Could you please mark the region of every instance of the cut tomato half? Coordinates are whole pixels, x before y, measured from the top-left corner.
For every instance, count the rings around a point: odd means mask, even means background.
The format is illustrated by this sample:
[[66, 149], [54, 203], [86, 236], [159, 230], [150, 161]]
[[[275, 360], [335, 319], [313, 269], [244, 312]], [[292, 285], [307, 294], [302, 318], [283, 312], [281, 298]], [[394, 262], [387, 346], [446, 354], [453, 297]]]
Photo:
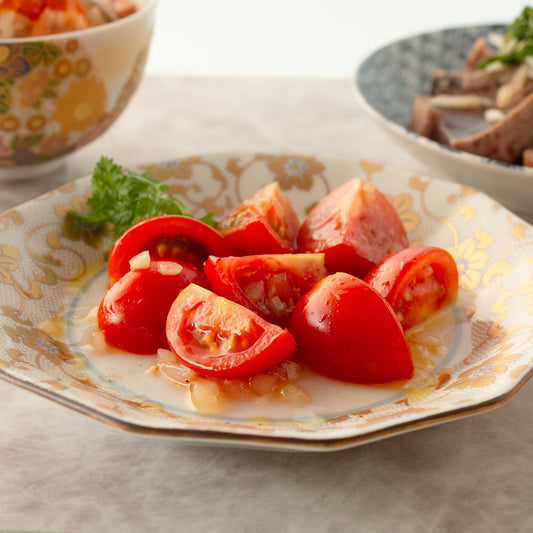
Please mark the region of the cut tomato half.
[[296, 240], [300, 225], [297, 215], [288, 197], [282, 192], [278, 183], [274, 182], [264, 187], [230, 211], [218, 224], [218, 228], [235, 253], [239, 255], [278, 254], [296, 251]]
[[382, 262], [369, 272], [365, 279], [368, 283], [386, 299], [396, 313], [405, 330], [421, 322], [440, 309], [454, 302], [458, 294], [458, 274], [457, 267], [453, 258], [446, 250], [436, 247], [418, 246], [402, 250], [386, 258]]
[[304, 221], [298, 235], [298, 251], [303, 252], [324, 252], [326, 257], [326, 266], [329, 272], [344, 271], [362, 278], [367, 272], [388, 255], [408, 246], [408, 239], [400, 217], [390, 202], [372, 183], [356, 178], [345, 183], [334, 190], [314, 207]]
[[170, 261], [151, 261], [147, 267], [129, 271], [110, 287], [106, 293], [99, 307], [97, 318], [98, 327], [103, 332], [107, 343], [128, 352], [138, 354], [155, 354], [159, 348], [168, 348], [166, 336], [166, 319], [171, 306], [180, 291], [193, 282], [207, 287], [207, 281], [203, 273], [190, 264]]
[[140, 252], [147, 250], [153, 259], [175, 260], [189, 263], [201, 269], [204, 261], [210, 255], [216, 255], [220, 256], [231, 255], [231, 249], [217, 230], [203, 222], [188, 216], [174, 215], [162, 215], [143, 220], [130, 228], [121, 235], [114, 244], [110, 252], [108, 260], [108, 276], [112, 284], [130, 270], [129, 261]]
[[268, 321], [281, 325], [285, 324], [301, 296], [311, 289], [317, 282], [328, 274], [324, 262], [324, 254], [272, 254], [222, 258], [210, 256], [204, 265], [204, 271], [213, 290], [218, 294], [234, 301], [254, 311]]
[[195, 284], [191, 284], [180, 293], [174, 302], [168, 316], [166, 328], [168, 342], [172, 350], [183, 363], [200, 373], [217, 377], [230, 378], [246, 377], [264, 371], [280, 362], [292, 354], [296, 346], [295, 342], [289, 331], [266, 321], [248, 309]]

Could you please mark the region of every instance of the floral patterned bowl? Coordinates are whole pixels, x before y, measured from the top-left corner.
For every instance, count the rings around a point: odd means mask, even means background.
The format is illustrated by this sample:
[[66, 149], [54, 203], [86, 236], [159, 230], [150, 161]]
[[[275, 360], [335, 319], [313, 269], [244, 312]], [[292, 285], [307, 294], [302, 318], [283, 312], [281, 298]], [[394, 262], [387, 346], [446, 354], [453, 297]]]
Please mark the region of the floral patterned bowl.
[[41, 37], [0, 40], [0, 179], [10, 179], [40, 175], [50, 171], [60, 165], [64, 157], [100, 136], [116, 119], [124, 109], [138, 85], [146, 62], [153, 29], [156, 0], [137, 0], [138, 12], [114, 22], [84, 30]]

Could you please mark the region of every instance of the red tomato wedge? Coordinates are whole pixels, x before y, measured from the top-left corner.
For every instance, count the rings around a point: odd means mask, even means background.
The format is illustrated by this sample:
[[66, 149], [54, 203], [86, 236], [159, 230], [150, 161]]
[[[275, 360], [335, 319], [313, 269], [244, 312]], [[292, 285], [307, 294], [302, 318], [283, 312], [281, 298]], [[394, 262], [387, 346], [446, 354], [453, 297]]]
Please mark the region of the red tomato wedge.
[[236, 302], [252, 310], [268, 321], [281, 325], [285, 324], [300, 297], [314, 286], [317, 282], [328, 274], [324, 262], [324, 254], [272, 254], [222, 258], [210, 256], [204, 264], [204, 271], [212, 289], [218, 294]]
[[296, 251], [296, 240], [300, 225], [298, 217], [288, 197], [282, 192], [278, 183], [274, 182], [264, 187], [229, 212], [218, 224], [218, 228], [237, 255], [278, 254]]
[[256, 314], [242, 306], [195, 284], [191, 284], [181, 292], [174, 302], [169, 313], [166, 328], [168, 341], [172, 350], [183, 363], [198, 372], [208, 375], [224, 378], [242, 378], [264, 371], [280, 362], [292, 354], [296, 346], [294, 339], [288, 330], [267, 322]]
[[189, 263], [201, 269], [204, 260], [210, 255], [216, 255], [220, 256], [231, 255], [231, 249], [217, 230], [201, 221], [190, 217], [178, 215], [162, 215], [141, 221], [124, 232], [113, 245], [108, 258], [108, 276], [112, 284], [130, 270], [129, 262], [132, 258], [144, 250], [148, 250], [152, 259], [176, 260]]
[[374, 266], [390, 254], [408, 246], [408, 239], [401, 220], [395, 209], [383, 194], [371, 183], [355, 178], [338, 187], [316, 205], [305, 219], [298, 234], [298, 251], [303, 252], [324, 252], [326, 257], [326, 266], [330, 272], [343, 271], [362, 278]]
[[383, 383], [412, 378], [414, 368], [409, 347], [401, 325], [386, 300], [361, 279], [346, 273], [339, 272], [328, 276], [317, 283], [313, 289], [300, 299], [292, 315], [288, 326], [298, 344], [298, 354], [306, 361], [310, 368], [323, 375], [348, 382], [363, 383]]
[[113, 284], [106, 293], [99, 307], [97, 318], [98, 327], [103, 332], [107, 343], [128, 352], [139, 354], [155, 354], [159, 348], [169, 348], [166, 336], [166, 319], [171, 306], [180, 291], [192, 282], [207, 286], [207, 281], [203, 273], [190, 264], [168, 261], [152, 261], [148, 268], [130, 271]]
[[387, 300], [397, 315], [405, 330], [421, 322], [440, 309], [456, 300], [458, 292], [458, 270], [453, 258], [446, 250], [436, 247], [418, 246], [402, 250], [386, 258], [382, 262], [369, 272], [365, 279], [369, 284]]

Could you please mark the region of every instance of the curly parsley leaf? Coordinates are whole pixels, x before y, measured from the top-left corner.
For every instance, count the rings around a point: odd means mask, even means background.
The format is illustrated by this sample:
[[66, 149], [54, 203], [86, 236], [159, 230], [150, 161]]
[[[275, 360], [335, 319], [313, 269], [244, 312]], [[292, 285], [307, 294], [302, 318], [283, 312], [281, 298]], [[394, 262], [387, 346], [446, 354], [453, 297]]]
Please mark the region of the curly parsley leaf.
[[525, 7], [522, 12], [507, 28], [507, 39], [514, 38], [519, 41], [529, 41], [533, 39], [533, 8], [529, 7]]
[[525, 7], [519, 16], [511, 23], [507, 26], [503, 44], [498, 54], [486, 60], [478, 65], [478, 68], [483, 68], [489, 64], [498, 61], [507, 65], [516, 65], [524, 62], [526, 57], [533, 54], [533, 8], [529, 7]]
[[[87, 201], [87, 205], [91, 210], [86, 214], [71, 210], [67, 216], [73, 224], [87, 228], [102, 228], [107, 225], [111, 225], [113, 236], [116, 239], [131, 226], [147, 218], [165, 214], [174, 214], [186, 216], [192, 216], [187, 210], [184, 204], [176, 198], [168, 194], [168, 186], [153, 177], [148, 173], [139, 173], [129, 170], [125, 170], [107, 157], [101, 157], [94, 169], [91, 181], [91, 194]], [[213, 227], [216, 223], [211, 213], [200, 219]]]

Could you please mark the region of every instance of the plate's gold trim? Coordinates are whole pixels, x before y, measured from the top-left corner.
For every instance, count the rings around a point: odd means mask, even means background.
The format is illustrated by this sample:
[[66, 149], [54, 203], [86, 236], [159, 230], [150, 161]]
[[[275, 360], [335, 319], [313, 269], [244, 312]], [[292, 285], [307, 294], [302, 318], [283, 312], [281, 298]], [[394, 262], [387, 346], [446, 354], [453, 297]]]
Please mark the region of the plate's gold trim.
[[246, 420], [188, 415], [145, 398], [132, 397], [83, 365], [83, 355], [72, 348], [60, 327], [66, 304], [80, 291], [84, 280], [94, 274], [94, 265], [102, 264], [111, 241], [106, 237], [94, 240], [63, 225], [68, 209], [82, 209], [89, 190], [89, 177], [81, 178], [0, 215], [0, 297], [0, 337], [5, 340], [0, 351], [0, 377], [117, 428], [138, 433], [163, 435], [198, 440], [295, 449], [334, 450], [472, 414], [506, 403], [533, 375], [533, 228], [485, 196], [470, 188], [392, 169], [364, 158], [357, 161], [332, 160], [297, 154], [215, 154], [141, 166], [166, 183], [187, 202], [187, 207], [198, 216], [210, 211], [218, 216], [266, 183], [277, 180], [303, 217], [323, 195], [345, 180], [358, 175], [375, 183], [388, 197], [401, 216], [412, 243], [429, 242], [447, 248], [454, 257], [460, 270], [462, 328], [465, 334], [460, 351], [446, 367], [437, 370], [436, 385], [417, 398], [406, 398], [378, 408], [355, 408], [314, 420]]

